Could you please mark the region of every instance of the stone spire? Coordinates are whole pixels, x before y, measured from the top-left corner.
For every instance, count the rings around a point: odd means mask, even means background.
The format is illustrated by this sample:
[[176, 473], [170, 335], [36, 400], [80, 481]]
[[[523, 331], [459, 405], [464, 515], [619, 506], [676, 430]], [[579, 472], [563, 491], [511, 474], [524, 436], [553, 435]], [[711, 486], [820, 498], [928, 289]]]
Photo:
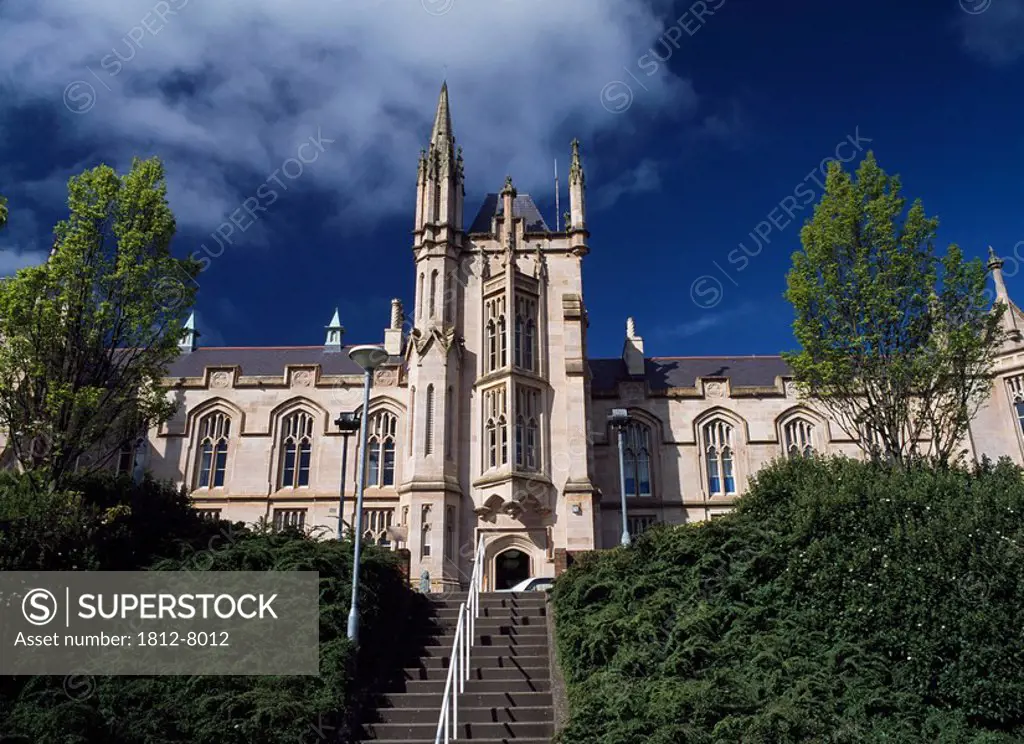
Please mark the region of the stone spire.
[[1004, 264], [1003, 260], [996, 255], [993, 248], [989, 245], [989, 259], [987, 267], [992, 272], [993, 280], [995, 285], [996, 299], [1005, 302], [1009, 301], [1008, 295], [1002, 271], [1002, 268]]
[[192, 312], [186, 321], [182, 329], [181, 339], [179, 341], [179, 351], [183, 353], [188, 353], [197, 349], [197, 339], [200, 334], [196, 328], [195, 314]]
[[441, 89], [433, 127], [431, 137], [431, 144], [435, 145], [439, 145], [442, 139], [446, 141], [450, 139], [453, 141], [451, 116], [450, 111], [447, 83], [444, 81]]
[[580, 155], [578, 139], [573, 139], [572, 144], [572, 155], [569, 176], [569, 190], [570, 204], [569, 221], [566, 226], [566, 231], [570, 233], [582, 233], [582, 235], [573, 235], [573, 247], [586, 252], [585, 238], [586, 234], [585, 177]]
[[416, 247], [426, 240], [445, 236], [422, 235], [424, 228], [435, 227], [458, 231], [462, 230], [462, 214], [464, 191], [464, 165], [461, 148], [457, 148], [453, 131], [447, 86], [446, 82], [442, 85], [428, 147], [420, 153], [417, 172], [417, 197], [415, 227]]
[[509, 175], [500, 194], [502, 200], [503, 210], [503, 224], [504, 228], [503, 233], [505, 250], [508, 257], [515, 252], [515, 223], [514, 202], [517, 195], [517, 192], [513, 184], [512, 177]]
[[341, 351], [342, 347], [343, 338], [345, 330], [340, 321], [338, 308], [336, 308], [329, 324], [326, 328], [327, 333], [324, 346], [326, 351]]

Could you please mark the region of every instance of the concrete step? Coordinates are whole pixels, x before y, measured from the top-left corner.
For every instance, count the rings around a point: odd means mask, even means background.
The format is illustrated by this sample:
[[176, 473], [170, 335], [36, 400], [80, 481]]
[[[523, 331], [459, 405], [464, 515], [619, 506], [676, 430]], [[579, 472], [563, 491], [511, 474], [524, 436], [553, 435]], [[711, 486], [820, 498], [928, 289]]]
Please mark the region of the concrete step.
[[[543, 592], [527, 592], [525, 593], [499, 593], [493, 594], [481, 593], [479, 603], [481, 607], [530, 607], [545, 606], [547, 602], [547, 595]], [[435, 608], [450, 607], [458, 608], [462, 603], [468, 602], [468, 594], [464, 593], [460, 595], [449, 595], [432, 600], [431, 603]]]
[[[538, 679], [534, 680], [521, 678], [506, 680], [487, 680], [471, 679], [466, 682], [464, 694], [497, 693], [550, 692], [551, 688], [550, 678]], [[395, 690], [401, 692], [422, 694], [427, 693], [439, 694], [443, 693], [446, 679], [437, 680], [405, 680], [405, 690]]]
[[[506, 639], [505, 643], [500, 642], [487, 645], [473, 645], [470, 656], [471, 660], [484, 657], [491, 657], [508, 656], [514, 658], [525, 658], [539, 655], [550, 656], [547, 642], [529, 643], [519, 643], [518, 640]], [[437, 658], [446, 658], [450, 656], [452, 643], [450, 638], [446, 645], [433, 645], [425, 647], [424, 659]]]
[[[546, 617], [548, 613], [547, 605], [526, 605], [519, 607], [486, 607], [480, 604], [480, 613], [476, 618], [485, 617]], [[436, 607], [437, 617], [441, 619], [453, 617], [458, 619], [460, 605], [452, 607]]]
[[[546, 617], [525, 615], [506, 614], [502, 616], [479, 616], [475, 622], [477, 628], [491, 628], [504, 625], [546, 627]], [[454, 630], [458, 623], [458, 617], [449, 617], [441, 618], [432, 618], [430, 628], [450, 628]]]
[[[550, 667], [546, 663], [542, 665], [515, 667], [517, 666], [502, 667], [480, 666], [472, 663], [469, 673], [469, 680], [502, 680], [527, 679], [550, 679]], [[403, 670], [405, 680], [446, 680], [448, 673], [448, 669], [438, 668], [412, 668]]]
[[[486, 656], [476, 654], [474, 650], [470, 655], [470, 665], [475, 666], [487, 666], [495, 668], [538, 666], [548, 666], [550, 657], [545, 646], [544, 651], [535, 654], [514, 656], [509, 654], [501, 654]], [[428, 669], [447, 669], [450, 665], [450, 656], [427, 657], [420, 660], [420, 667]]]
[[[464, 700], [460, 699], [458, 707], [459, 723], [548, 722], [554, 719], [553, 707], [549, 706], [537, 707], [468, 707]], [[437, 707], [429, 708], [416, 708], [410, 707], [377, 709], [381, 723], [403, 723], [407, 724], [432, 723], [436, 725], [440, 710], [440, 701]]]
[[[547, 632], [546, 624], [526, 624], [522, 625], [506, 621], [498, 621], [490, 625], [480, 625], [479, 620], [475, 630], [477, 636], [488, 635], [529, 636], [546, 637]], [[425, 628], [422, 638], [426, 639], [433, 638], [454, 637], [456, 626], [436, 627]]]
[[[457, 731], [459, 740], [481, 741], [513, 739], [517, 740], [525, 738], [548, 739], [553, 735], [553, 722], [464, 723], [460, 721]], [[369, 740], [402, 742], [406, 744], [414, 739], [429, 739], [435, 736], [437, 725], [437, 720], [430, 723], [382, 723], [364, 724], [363, 728]]]
[[[459, 709], [501, 707], [549, 707], [553, 704], [551, 692], [481, 692], [471, 693], [467, 691], [459, 696]], [[381, 708], [400, 708], [407, 707], [432, 709], [437, 715], [441, 705], [442, 693], [396, 693], [384, 695], [381, 700]]]

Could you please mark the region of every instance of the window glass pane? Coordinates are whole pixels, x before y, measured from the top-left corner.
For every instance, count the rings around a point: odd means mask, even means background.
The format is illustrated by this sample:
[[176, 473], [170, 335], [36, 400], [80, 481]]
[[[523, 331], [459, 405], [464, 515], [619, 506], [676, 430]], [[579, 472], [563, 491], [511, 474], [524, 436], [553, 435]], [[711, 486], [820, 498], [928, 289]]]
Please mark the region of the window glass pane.
[[295, 472], [295, 466], [296, 448], [294, 443], [287, 443], [285, 446], [282, 476], [282, 487], [290, 487], [294, 486]]
[[379, 444], [376, 438], [371, 438], [367, 444], [368, 457], [367, 466], [367, 485], [372, 486], [376, 486], [380, 485], [379, 481], [380, 473], [380, 453]]
[[735, 480], [733, 474], [733, 465], [730, 448], [724, 448], [722, 454], [722, 460], [725, 482], [726, 493], [735, 493]]
[[308, 486], [309, 480], [309, 474], [311, 458], [311, 447], [308, 442], [304, 442], [301, 446], [299, 463], [298, 486]]
[[709, 486], [710, 493], [716, 494], [721, 492], [721, 484], [719, 471], [718, 454], [714, 447], [709, 447], [707, 453], [707, 462]]
[[212, 464], [213, 445], [209, 442], [204, 444], [202, 448], [200, 470], [198, 482], [198, 487], [205, 488], [210, 486], [210, 476]]
[[386, 486], [390, 486], [394, 484], [395, 470], [395, 445], [392, 440], [388, 440], [384, 446], [384, 460], [382, 485]]
[[221, 441], [216, 448], [214, 483], [214, 487], [223, 487], [225, 479], [227, 456], [227, 442]]
[[649, 461], [646, 452], [641, 452], [638, 457], [637, 464], [637, 468], [639, 484], [639, 496], [651, 496], [650, 471]]
[[1024, 431], [1024, 402], [1018, 402], [1014, 404], [1014, 405], [1019, 422]]

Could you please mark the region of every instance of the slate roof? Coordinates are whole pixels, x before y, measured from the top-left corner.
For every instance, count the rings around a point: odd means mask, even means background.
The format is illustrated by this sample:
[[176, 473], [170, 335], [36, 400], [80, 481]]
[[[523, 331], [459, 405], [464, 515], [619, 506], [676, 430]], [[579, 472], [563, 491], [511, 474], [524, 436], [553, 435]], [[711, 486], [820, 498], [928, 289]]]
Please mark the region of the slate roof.
[[[352, 374], [362, 374], [362, 370], [346, 353], [351, 346], [345, 346], [339, 351], [326, 351], [323, 346], [291, 346], [287, 347], [200, 347], [193, 351], [181, 354], [169, 367], [168, 377], [203, 377], [205, 367], [226, 366], [240, 366], [242, 375], [261, 376], [283, 375], [287, 365], [308, 365], [319, 364], [323, 375]], [[391, 363], [400, 363], [401, 357], [392, 357]]]
[[[776, 376], [791, 376], [791, 370], [779, 356], [749, 356], [744, 357], [665, 357], [649, 358], [645, 360], [645, 379], [651, 389], [657, 390], [675, 387], [694, 387], [696, 380], [701, 377], [727, 377], [734, 387], [768, 387], [774, 385]], [[628, 373], [623, 359], [593, 359], [589, 362], [592, 378], [592, 390], [614, 390], [619, 382], [633, 379]]]
[[[549, 232], [550, 230], [536, 205], [528, 194], [518, 194], [513, 200], [513, 212], [515, 217], [525, 218], [527, 232]], [[468, 233], [491, 233], [491, 218], [496, 215], [503, 215], [504, 204], [498, 193], [489, 193], [485, 198], [469, 229]]]

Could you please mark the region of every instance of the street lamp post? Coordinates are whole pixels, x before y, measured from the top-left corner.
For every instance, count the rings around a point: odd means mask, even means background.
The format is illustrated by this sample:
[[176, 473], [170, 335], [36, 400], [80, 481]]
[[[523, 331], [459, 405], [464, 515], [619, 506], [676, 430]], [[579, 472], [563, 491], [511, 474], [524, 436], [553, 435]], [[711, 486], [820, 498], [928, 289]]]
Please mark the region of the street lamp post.
[[360, 416], [358, 412], [342, 412], [335, 422], [338, 427], [343, 438], [343, 447], [341, 471], [341, 481], [338, 514], [337, 538], [340, 542], [343, 538], [344, 524], [343, 520], [344, 510], [348, 440], [360, 427]]
[[624, 452], [625, 432], [630, 420], [626, 409], [613, 409], [608, 418], [609, 424], [618, 431], [618, 454], [620, 481], [620, 489], [622, 521], [621, 545], [628, 546], [632, 542], [628, 528], [626, 496]]
[[[352, 593], [350, 611], [348, 618], [347, 635], [354, 643], [358, 643], [358, 597], [361, 547], [363, 503], [365, 479], [365, 455], [367, 444], [367, 432], [368, 426], [360, 426], [360, 446], [358, 451], [357, 480], [357, 499], [355, 515]], [[382, 346], [374, 345], [360, 345], [349, 350], [349, 357], [364, 370], [364, 391], [362, 413], [363, 419], [367, 421], [373, 371], [390, 357]]]

